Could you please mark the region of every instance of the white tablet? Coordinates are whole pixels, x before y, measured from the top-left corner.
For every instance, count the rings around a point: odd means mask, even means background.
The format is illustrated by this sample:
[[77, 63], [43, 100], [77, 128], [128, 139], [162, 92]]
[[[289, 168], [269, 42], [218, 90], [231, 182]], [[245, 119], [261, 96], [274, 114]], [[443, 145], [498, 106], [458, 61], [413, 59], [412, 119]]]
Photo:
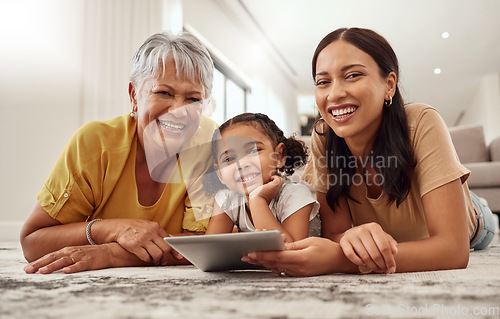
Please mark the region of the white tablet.
[[182, 255], [193, 264], [203, 271], [220, 271], [231, 270], [252, 269], [261, 268], [248, 263], [241, 261], [241, 258], [249, 252], [264, 251], [275, 251], [285, 249], [284, 243], [278, 230], [267, 231], [251, 232], [193, 236], [164, 237], [164, 239], [168, 244]]

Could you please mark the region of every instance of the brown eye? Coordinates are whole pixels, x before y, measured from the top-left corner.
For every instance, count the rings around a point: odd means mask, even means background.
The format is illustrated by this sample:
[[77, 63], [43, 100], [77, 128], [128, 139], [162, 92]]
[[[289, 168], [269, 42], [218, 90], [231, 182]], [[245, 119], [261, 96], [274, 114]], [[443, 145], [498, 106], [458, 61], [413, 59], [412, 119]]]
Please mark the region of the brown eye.
[[197, 103], [201, 102], [201, 99], [195, 98], [189, 98], [188, 100], [192, 103]]
[[172, 94], [170, 92], [166, 91], [159, 91], [154, 93], [157, 94], [168, 96], [172, 96]]
[[314, 83], [315, 86], [322, 86], [327, 84], [331, 82], [330, 81], [324, 80], [320, 80]]
[[362, 76], [362, 74], [360, 73], [350, 73], [352, 74], [348, 74], [346, 77], [346, 79], [352, 79], [356, 78], [360, 76]]

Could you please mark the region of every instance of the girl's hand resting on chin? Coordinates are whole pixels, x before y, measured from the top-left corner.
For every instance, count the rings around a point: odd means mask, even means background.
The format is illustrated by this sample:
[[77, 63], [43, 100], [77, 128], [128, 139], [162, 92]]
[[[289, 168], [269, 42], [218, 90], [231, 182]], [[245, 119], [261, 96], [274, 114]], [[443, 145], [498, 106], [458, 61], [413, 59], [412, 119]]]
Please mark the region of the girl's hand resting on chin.
[[254, 190], [249, 194], [249, 199], [250, 201], [258, 196], [264, 198], [269, 205], [272, 199], [276, 197], [284, 182], [284, 180], [281, 176], [274, 175], [270, 177], [270, 181], [264, 185], [260, 186]]

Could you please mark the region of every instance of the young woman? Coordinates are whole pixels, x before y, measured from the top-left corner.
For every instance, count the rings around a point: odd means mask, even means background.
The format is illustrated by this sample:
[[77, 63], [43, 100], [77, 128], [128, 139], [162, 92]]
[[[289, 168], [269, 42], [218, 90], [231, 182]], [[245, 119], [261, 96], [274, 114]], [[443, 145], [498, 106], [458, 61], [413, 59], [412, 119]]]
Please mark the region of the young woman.
[[[309, 237], [309, 223], [318, 213], [319, 205], [306, 185], [292, 182], [285, 176], [293, 174], [295, 168], [302, 166], [308, 157], [303, 143], [293, 138], [286, 138], [281, 130], [268, 116], [258, 113], [244, 113], [225, 122], [214, 135], [212, 149], [218, 180], [208, 179], [207, 188], [215, 192], [214, 214], [209, 223], [206, 234], [228, 233], [233, 231], [233, 226], [237, 226], [239, 231], [255, 231], [255, 229], [279, 230], [287, 242], [291, 242]], [[284, 174], [283, 178], [277, 174]]]
[[316, 102], [322, 116], [312, 136], [312, 157], [302, 177], [314, 186], [321, 206], [320, 211], [325, 239], [309, 239], [289, 245], [290, 251], [252, 254], [243, 259], [268, 267], [281, 274], [285, 268], [290, 275], [311, 275], [330, 272], [370, 272], [385, 273], [462, 268], [467, 267], [470, 248], [483, 249], [492, 241], [494, 228], [491, 211], [469, 192], [466, 181], [470, 173], [458, 160], [446, 127], [436, 110], [429, 106], [420, 104], [404, 105], [398, 86], [399, 70], [397, 58], [388, 42], [379, 34], [367, 29], [352, 28], [337, 30], [327, 35], [319, 44], [313, 56], [312, 71], [316, 87]]

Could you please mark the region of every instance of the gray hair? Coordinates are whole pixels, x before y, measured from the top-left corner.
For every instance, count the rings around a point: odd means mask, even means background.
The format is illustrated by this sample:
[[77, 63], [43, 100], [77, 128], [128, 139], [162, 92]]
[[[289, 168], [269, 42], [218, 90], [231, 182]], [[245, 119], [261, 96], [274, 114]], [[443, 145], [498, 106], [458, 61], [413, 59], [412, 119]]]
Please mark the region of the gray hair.
[[155, 34], [146, 40], [134, 55], [132, 62], [130, 81], [138, 91], [146, 80], [159, 72], [165, 72], [165, 62], [171, 57], [175, 60], [176, 72], [177, 76], [184, 76], [190, 79], [196, 79], [201, 83], [205, 90], [205, 98], [210, 97], [212, 89], [214, 66], [212, 59], [208, 51], [202, 43], [194, 36], [187, 32], [182, 32], [177, 36], [167, 31]]

